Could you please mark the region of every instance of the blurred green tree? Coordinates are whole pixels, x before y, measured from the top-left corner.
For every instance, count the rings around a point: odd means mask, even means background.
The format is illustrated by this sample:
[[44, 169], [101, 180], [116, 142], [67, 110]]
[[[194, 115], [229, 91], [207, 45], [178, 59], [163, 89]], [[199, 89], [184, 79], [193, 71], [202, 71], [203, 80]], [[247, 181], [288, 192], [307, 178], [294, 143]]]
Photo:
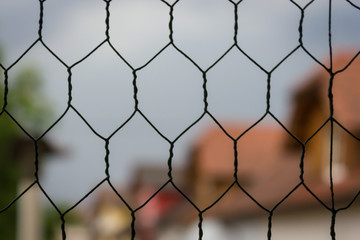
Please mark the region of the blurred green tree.
[[[51, 118], [51, 109], [42, 89], [42, 78], [36, 68], [32, 66], [20, 69], [9, 77], [8, 84], [7, 104], [5, 108], [7, 112], [4, 112], [5, 95], [4, 70], [0, 68], [0, 211], [15, 199], [18, 194], [18, 185], [22, 174], [21, 163], [13, 150], [18, 149], [19, 139], [26, 138], [26, 135], [7, 113], [8, 112], [20, 123], [22, 127], [31, 134], [40, 132], [44, 126]], [[13, 205], [5, 211], [0, 214], [0, 239], [15, 240], [16, 236], [16, 207]], [[2, 58], [0, 53], [0, 64]]]

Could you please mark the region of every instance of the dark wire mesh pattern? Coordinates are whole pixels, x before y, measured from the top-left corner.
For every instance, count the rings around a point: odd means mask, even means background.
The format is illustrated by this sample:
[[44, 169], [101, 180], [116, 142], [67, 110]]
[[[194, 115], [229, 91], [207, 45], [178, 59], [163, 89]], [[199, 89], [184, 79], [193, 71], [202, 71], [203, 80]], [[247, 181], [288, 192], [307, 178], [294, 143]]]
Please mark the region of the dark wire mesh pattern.
[[[111, 0], [104, 0], [106, 16], [105, 22], [106, 26], [104, 30], [105, 39], [84, 57], [71, 65], [65, 62], [49, 47], [42, 37], [43, 15], [46, 10], [46, 0], [39, 0], [40, 12], [38, 30], [38, 37], [19, 58], [9, 66], [0, 65], [4, 72], [4, 102], [0, 114], [9, 116], [34, 144], [35, 155], [34, 168], [35, 181], [6, 207], [0, 211], [0, 214], [8, 209], [31, 188], [37, 185], [58, 213], [62, 223], [61, 227], [62, 238], [66, 240], [66, 225], [65, 216], [77, 206], [101, 185], [108, 184], [127, 207], [131, 213], [132, 218], [131, 229], [131, 239], [135, 239], [136, 214], [141, 209], [164, 188], [169, 185], [181, 194], [193, 207], [198, 213], [198, 239], [203, 239], [203, 215], [223, 198], [231, 188], [239, 188], [260, 208], [268, 214], [268, 227], [267, 238], [272, 239], [272, 218], [273, 214], [281, 204], [301, 186], [305, 188], [322, 206], [332, 214], [330, 229], [331, 239], [336, 239], [335, 227], [337, 214], [349, 208], [360, 195], [360, 190], [345, 208], [335, 208], [334, 187], [332, 171], [333, 153], [333, 142], [334, 126], [338, 125], [355, 139], [360, 142], [360, 139], [338, 122], [334, 117], [333, 80], [336, 75], [346, 70], [358, 56], [359, 51], [343, 69], [333, 71], [332, 22], [332, 1], [329, 0], [328, 37], [328, 46], [330, 54], [330, 67], [326, 66], [311, 53], [303, 44], [303, 26], [306, 10], [315, 0], [302, 7], [293, 0], [289, 0], [300, 13], [298, 28], [298, 45], [283, 58], [274, 68], [267, 70], [247, 54], [238, 43], [238, 10], [241, 6], [242, 1], [237, 2], [228, 0], [233, 6], [234, 12], [233, 44], [212, 64], [207, 68], [203, 68], [176, 44], [173, 37], [173, 25], [174, 17], [173, 13], [179, 0], [171, 4], [164, 0], [159, 0], [169, 8], [169, 20], [168, 24], [169, 34], [169, 42], [146, 63], [136, 68], [129, 63], [113, 45], [109, 31], [111, 27], [110, 15], [111, 11]], [[39, 141], [45, 137], [53, 128], [71, 109], [81, 118], [94, 135], [103, 140], [106, 153], [104, 160], [106, 177], [76, 203], [65, 211], [61, 211], [44, 189], [39, 179]], [[137, 74], [145, 68], [168, 48], [172, 48], [194, 65], [202, 75], [203, 81], [203, 113], [179, 135], [173, 140], [168, 139], [148, 118], [139, 107], [138, 93]], [[238, 154], [237, 143], [246, 133], [260, 123], [266, 117], [273, 118], [288, 134], [292, 138], [302, 147], [302, 151], [299, 168], [299, 182], [292, 190], [271, 209], [266, 208], [245, 190], [238, 180]], [[212, 119], [233, 142], [234, 164], [233, 182], [221, 196], [206, 208], [200, 209], [173, 180], [172, 173], [172, 161], [174, 154], [174, 146], [177, 141], [206, 115]], [[100, 135], [72, 104], [72, 69], [80, 64], [103, 45], [108, 45], [127, 66], [131, 70], [133, 75], [132, 82], [133, 88], [134, 110], [127, 120], [107, 137]], [[8, 84], [8, 72], [36, 45], [40, 45], [50, 53], [67, 69], [68, 77], [68, 97], [67, 108], [59, 118], [40, 136], [35, 138], [24, 129], [14, 116], [7, 111], [9, 89]], [[111, 180], [109, 158], [110, 153], [109, 146], [113, 136], [132, 120], [135, 114], [139, 114], [169, 145], [168, 170], [168, 179], [143, 205], [133, 209], [115, 188]], [[303, 51], [328, 73], [328, 106], [330, 110], [330, 114], [327, 119], [317, 131], [305, 141], [300, 141], [271, 111], [271, 89], [272, 73], [297, 51]], [[208, 109], [207, 73], [225, 57], [232, 49], [240, 52], [256, 65], [258, 69], [267, 75], [267, 88], [265, 113], [245, 131], [236, 138], [232, 137]], [[332, 205], [328, 206], [315, 194], [311, 190], [304, 181], [304, 158], [308, 143], [326, 124], [330, 124], [330, 186]], [[349, 0], [345, 1], [359, 11], [360, 8]]]

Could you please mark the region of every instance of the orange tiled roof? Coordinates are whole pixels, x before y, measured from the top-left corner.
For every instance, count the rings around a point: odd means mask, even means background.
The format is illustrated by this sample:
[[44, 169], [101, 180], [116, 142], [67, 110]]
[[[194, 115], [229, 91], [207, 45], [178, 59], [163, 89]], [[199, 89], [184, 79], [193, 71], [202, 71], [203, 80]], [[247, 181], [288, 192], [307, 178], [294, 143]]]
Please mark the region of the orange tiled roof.
[[[254, 128], [244, 135], [239, 141], [238, 145], [239, 163], [239, 183], [254, 199], [264, 207], [270, 210], [278, 203], [300, 183], [300, 166], [301, 152], [297, 151], [288, 151], [284, 146], [284, 141], [287, 137], [286, 132], [272, 126], [265, 126], [259, 125]], [[196, 158], [193, 160], [197, 162], [197, 174], [201, 176], [222, 177], [232, 177], [234, 170], [234, 155], [233, 144], [220, 128], [211, 128], [198, 141]], [[214, 207], [209, 213], [226, 219], [247, 217], [266, 213], [241, 190], [235, 184], [232, 189]], [[336, 202], [338, 207], [343, 207], [354, 197], [360, 186], [360, 169], [355, 170], [343, 181], [335, 184]], [[306, 190], [304, 186], [300, 186], [296, 191], [279, 206], [279, 210], [298, 210], [310, 207], [321, 206], [319, 202]], [[326, 204], [330, 207], [331, 198], [329, 184], [318, 179], [314, 181], [310, 179], [305, 181], [313, 192]], [[231, 126], [226, 128], [229, 134], [233, 132], [238, 132], [245, 128], [235, 126]]]

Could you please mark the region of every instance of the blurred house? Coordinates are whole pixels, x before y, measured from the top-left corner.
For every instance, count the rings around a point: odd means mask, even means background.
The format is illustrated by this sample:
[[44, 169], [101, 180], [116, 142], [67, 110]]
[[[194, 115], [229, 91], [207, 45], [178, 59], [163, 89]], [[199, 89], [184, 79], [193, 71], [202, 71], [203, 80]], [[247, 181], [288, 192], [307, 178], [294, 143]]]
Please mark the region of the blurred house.
[[[309, 138], [330, 116], [330, 108], [328, 95], [329, 81], [329, 74], [323, 70], [312, 75], [305, 84], [295, 93], [294, 100], [295, 106], [290, 127], [290, 131], [298, 137], [303, 142]], [[340, 124], [357, 137], [360, 137], [360, 61], [358, 57], [346, 70], [336, 75], [333, 81], [333, 99], [334, 117]], [[358, 141], [344, 130], [338, 125], [334, 123], [333, 135], [334, 143], [333, 164], [335, 177], [340, 178], [345, 175], [345, 172], [353, 167], [358, 168], [360, 163], [359, 158], [360, 150]], [[330, 123], [328, 122], [321, 131], [319, 131], [315, 137], [309, 141], [307, 148], [307, 155], [312, 159], [317, 159], [308, 170], [317, 175], [329, 170], [330, 134]], [[335, 70], [344, 68], [349, 62], [353, 56], [350, 54], [342, 54], [333, 61]]]
[[[335, 122], [331, 131], [328, 91], [329, 75], [325, 72], [315, 72], [293, 95], [294, 104], [289, 123], [285, 124], [291, 135], [277, 123], [261, 122], [248, 131], [235, 143], [228, 135], [236, 138], [250, 126], [242, 123], [224, 125], [225, 132], [217, 126], [206, 130], [197, 140], [193, 146], [187, 169], [183, 176], [184, 180], [180, 188], [199, 209], [203, 211], [203, 223], [204, 239], [210, 240], [215, 239], [267, 239], [269, 211], [273, 211], [271, 231], [274, 239], [281, 240], [314, 239], [321, 240], [330, 238], [332, 198], [330, 179], [330, 155], [331, 133], [333, 137], [332, 168], [334, 200], [335, 209], [351, 206], [346, 210], [337, 212], [335, 230], [339, 239], [356, 240], [360, 234], [360, 199], [358, 198], [350, 205], [360, 190], [360, 142]], [[150, 240], [178, 240], [197, 239], [199, 218], [197, 210], [172, 187], [165, 187], [159, 194], [137, 213], [136, 228], [137, 239]], [[344, 127], [356, 136], [360, 136], [360, 77], [360, 60], [356, 59], [347, 70], [335, 76], [333, 89], [334, 99], [334, 118]], [[128, 195], [136, 206], [143, 204], [167, 179], [166, 175], [167, 167], [162, 168], [139, 168]], [[334, 66], [344, 67], [351, 59], [347, 54], [334, 60]], [[119, 211], [119, 205], [115, 206], [111, 211], [98, 210], [96, 217], [113, 215]], [[127, 218], [127, 234], [130, 234], [130, 211], [123, 205]], [[121, 220], [104, 225], [108, 227], [115, 225], [113, 229], [121, 229]], [[97, 204], [98, 209], [112, 207], [107, 200]], [[117, 240], [122, 238], [103, 238], [99, 237], [95, 240]], [[302, 145], [295, 138], [305, 143], [305, 152], [303, 156]], [[300, 185], [302, 173], [302, 156], [304, 185]], [[239, 184], [234, 184], [235, 175]]]
[[[136, 170], [133, 178], [128, 189], [124, 189], [119, 192], [133, 210], [138, 209], [135, 214], [136, 220], [135, 225], [136, 239], [145, 240], [154, 240], [158, 234], [157, 231], [157, 226], [162, 218], [167, 215], [173, 210], [180, 205], [182, 199], [174, 188], [166, 186], [159, 192], [148, 202], [147, 201], [168, 181], [167, 168], [160, 167], [151, 165], [153, 166], [139, 166]], [[95, 204], [95, 210], [91, 218], [92, 234], [94, 240], [126, 240], [131, 238], [131, 221], [132, 223], [131, 211], [111, 189], [108, 188], [99, 194]], [[173, 174], [178, 176], [177, 182], [181, 187], [183, 184], [182, 174], [175, 170]], [[145, 206], [141, 207], [146, 201], [147, 203]]]
[[[208, 234], [205, 239], [218, 239], [221, 234], [223, 239], [266, 239], [268, 227], [268, 211], [273, 210], [272, 225], [272, 232], [274, 239], [330, 239], [331, 212], [325, 206], [332, 209], [332, 197], [330, 183], [330, 154], [331, 134], [333, 138], [332, 155], [332, 172], [335, 209], [348, 207], [360, 190], [360, 142], [335, 122], [331, 133], [331, 128], [328, 93], [330, 76], [326, 71], [314, 73], [294, 94], [294, 108], [288, 128], [294, 136], [289, 135], [280, 125], [260, 123], [242, 136], [236, 144], [237, 156], [234, 150], [234, 142], [227, 134], [236, 138], [249, 127], [241, 124], [223, 125], [228, 134], [218, 127], [208, 129], [198, 140], [194, 146], [188, 172], [193, 187], [190, 198], [202, 209], [210, 208], [204, 212], [204, 237], [207, 230], [217, 229], [217, 233]], [[345, 71], [338, 74], [334, 79], [333, 91], [334, 99], [334, 117], [338, 122], [355, 136], [360, 137], [360, 61], [358, 57]], [[360, 199], [357, 198], [350, 208], [337, 214], [335, 230], [341, 239], [358, 239], [360, 222]], [[169, 230], [160, 237], [161, 240], [196, 239], [198, 218], [194, 218], [192, 225], [180, 229], [176, 226], [168, 226]], [[334, 66], [339, 69], [346, 66], [353, 57], [345, 54], [334, 60]], [[304, 180], [306, 187], [300, 184], [302, 147], [294, 137], [305, 143], [304, 166]], [[235, 159], [237, 159], [238, 169], [236, 173], [240, 187], [233, 184], [235, 171]], [[229, 190], [216, 204], [212, 205], [228, 188]], [[172, 216], [176, 218], [185, 218], [181, 216]]]

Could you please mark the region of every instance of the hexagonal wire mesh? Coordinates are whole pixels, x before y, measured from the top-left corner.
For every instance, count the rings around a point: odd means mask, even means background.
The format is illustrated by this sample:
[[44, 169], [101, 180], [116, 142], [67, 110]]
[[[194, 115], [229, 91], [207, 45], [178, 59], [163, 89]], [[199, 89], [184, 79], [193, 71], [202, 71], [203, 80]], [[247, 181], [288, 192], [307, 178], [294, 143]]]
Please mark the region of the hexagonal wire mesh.
[[[234, 16], [233, 23], [233, 33], [231, 43], [218, 59], [205, 68], [178, 44], [174, 35], [174, 22], [176, 18], [174, 11], [182, 0], [170, 2], [165, 0], [159, 0], [168, 10], [168, 42], [143, 65], [136, 67], [127, 60], [121, 50], [114, 46], [110, 31], [112, 23], [110, 19], [111, 7], [114, 1], [105, 0], [105, 36], [102, 42], [73, 64], [69, 65], [51, 48], [43, 38], [43, 17], [46, 12], [46, 0], [38, 0], [40, 12], [38, 26], [38, 38], [22, 53], [20, 57], [8, 66], [0, 65], [4, 75], [3, 104], [0, 115], [9, 117], [22, 131], [33, 144], [34, 152], [34, 172], [35, 180], [20, 194], [4, 208], [0, 212], [0, 214], [4, 214], [32, 188], [38, 187], [52, 205], [61, 220], [61, 227], [62, 239], [66, 239], [67, 234], [65, 217], [91, 194], [102, 185], [107, 184], [129, 211], [131, 218], [131, 239], [135, 239], [137, 222], [141, 215], [137, 216], [138, 212], [145, 207], [165, 188], [170, 186], [186, 199], [198, 214], [198, 239], [203, 239], [203, 216], [213, 208], [234, 188], [240, 190], [268, 216], [267, 233], [267, 239], [272, 239], [273, 214], [285, 201], [296, 193], [300, 188], [304, 188], [331, 216], [329, 228], [332, 240], [336, 238], [335, 224], [338, 214], [350, 208], [360, 195], [360, 191], [355, 189], [357, 193], [345, 207], [336, 208], [335, 201], [333, 172], [334, 138], [337, 129], [345, 130], [355, 141], [360, 141], [359, 137], [342, 125], [334, 116], [334, 108], [333, 87], [335, 77], [344, 72], [355, 62], [360, 52], [355, 52], [353, 56], [344, 67], [335, 71], [333, 66], [332, 27], [332, 1], [329, 0], [328, 37], [328, 47], [330, 54], [330, 62], [328, 66], [316, 58], [303, 42], [303, 24], [306, 17], [306, 11], [315, 1], [310, 1], [302, 6], [294, 0], [287, 1], [297, 10], [299, 15], [297, 32], [298, 42], [274, 67], [269, 70], [252, 57], [239, 43], [239, 11], [242, 7], [242, 1], [223, 1], [232, 6]], [[105, 177], [76, 203], [66, 210], [61, 210], [49, 195], [40, 182], [39, 169], [39, 149], [41, 140], [67, 115], [69, 111], [75, 112], [98, 139], [104, 142], [105, 156], [103, 160], [105, 164]], [[35, 137], [27, 131], [13, 114], [8, 110], [9, 78], [8, 74], [12, 69], [34, 46], [40, 46], [53, 56], [67, 71], [67, 85], [68, 83], [66, 109], [56, 121], [39, 136]], [[246, 135], [262, 122], [266, 118], [271, 118], [286, 132], [301, 149], [298, 168], [299, 172], [297, 184], [270, 208], [264, 205], [243, 186], [239, 172], [239, 165], [238, 156], [242, 152], [237, 143], [245, 139]], [[233, 144], [233, 167], [232, 180], [219, 197], [206, 207], [200, 207], [173, 179], [173, 160], [175, 143], [205, 117], [209, 117]], [[141, 102], [140, 94], [145, 85], [140, 88], [138, 78], [148, 66], [159, 58], [169, 49], [176, 54], [185, 58], [187, 62], [202, 78], [201, 87], [202, 110], [197, 119], [187, 126], [172, 140], [158, 127], [150, 119], [147, 112], [142, 110], [144, 104], [152, 104], [146, 101]], [[141, 205], [135, 208], [131, 206], [122, 194], [115, 188], [111, 178], [111, 165], [109, 161], [110, 150], [109, 146], [112, 142], [114, 136], [123, 130], [135, 116], [139, 116], [169, 145], [169, 152], [167, 164], [168, 173], [165, 183]], [[125, 64], [132, 82], [132, 95], [134, 103], [133, 109], [125, 121], [107, 136], [100, 134], [73, 103], [73, 69], [95, 54], [104, 46], [117, 58]], [[273, 73], [299, 51], [308, 56], [321, 68], [326, 72], [327, 82], [327, 97], [329, 114], [321, 126], [309, 136], [302, 138], [286, 127], [271, 110], [271, 91]], [[241, 53], [244, 59], [252, 63], [256, 69], [267, 77], [265, 113], [257, 120], [234, 138], [209, 109], [208, 92], [208, 82], [209, 72], [234, 51]], [[330, 205], [326, 204], [308, 185], [304, 179], [305, 170], [304, 163], [308, 144], [326, 127], [330, 135], [329, 160], [330, 172], [329, 176], [331, 199]], [[353, 8], [360, 11], [360, 7], [349, 0], [345, 0]], [[177, 68], [173, 64], [171, 68]], [[172, 77], [171, 71], [168, 77]]]

